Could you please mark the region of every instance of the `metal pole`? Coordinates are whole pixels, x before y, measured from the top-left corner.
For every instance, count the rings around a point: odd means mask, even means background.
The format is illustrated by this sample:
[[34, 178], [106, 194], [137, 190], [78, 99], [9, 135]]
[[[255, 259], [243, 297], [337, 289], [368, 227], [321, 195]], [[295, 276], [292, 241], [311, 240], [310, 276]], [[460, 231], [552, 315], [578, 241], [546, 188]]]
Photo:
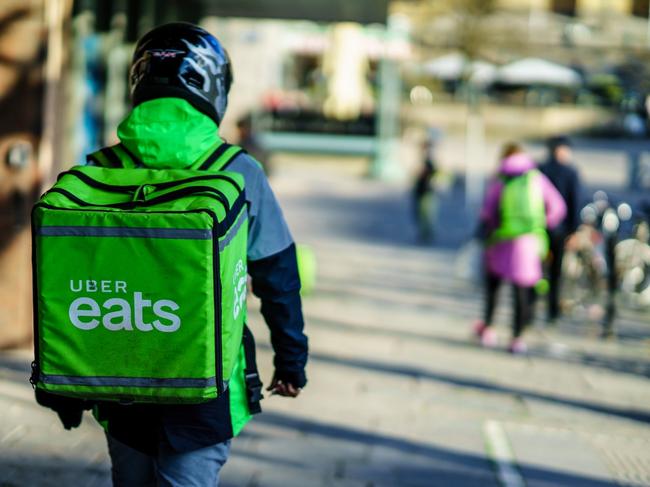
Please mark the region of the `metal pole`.
[[529, 39], [533, 39], [534, 31], [540, 23], [540, 15], [541, 13], [539, 8], [534, 0], [529, 0], [528, 28], [528, 35]]
[[465, 202], [467, 210], [471, 212], [475, 210], [480, 204], [482, 197], [483, 160], [485, 152], [485, 129], [484, 120], [479, 105], [479, 99], [480, 93], [476, 92], [474, 87], [470, 87], [469, 92], [469, 97], [467, 105], [467, 115], [465, 139]]
[[648, 2], [648, 11], [647, 30], [647, 47], [650, 48], [650, 2]]
[[378, 178], [392, 178], [397, 161], [399, 144], [398, 135], [399, 104], [400, 98], [399, 75], [395, 60], [381, 59], [379, 65], [379, 77], [380, 85], [377, 124], [377, 139], [376, 154], [371, 167], [372, 176]]
[[[371, 176], [382, 179], [394, 179], [399, 178], [400, 172], [398, 160], [399, 154], [399, 116], [401, 96], [401, 81], [397, 60], [384, 58], [379, 61], [379, 96], [377, 114], [377, 138], [375, 156], [370, 168]], [[390, 15], [387, 22], [384, 42], [389, 42], [397, 37], [404, 35], [396, 25], [396, 19]]]

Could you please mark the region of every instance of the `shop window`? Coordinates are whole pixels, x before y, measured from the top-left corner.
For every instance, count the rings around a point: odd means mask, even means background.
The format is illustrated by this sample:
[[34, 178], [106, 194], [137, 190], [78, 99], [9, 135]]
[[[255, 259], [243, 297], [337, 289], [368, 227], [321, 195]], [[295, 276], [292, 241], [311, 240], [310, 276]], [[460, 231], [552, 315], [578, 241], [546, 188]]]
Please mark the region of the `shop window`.
[[650, 8], [650, 0], [634, 0], [632, 8], [632, 14], [636, 16], [643, 17], [648, 17]]
[[552, 10], [556, 13], [569, 16], [576, 16], [576, 0], [552, 0]]

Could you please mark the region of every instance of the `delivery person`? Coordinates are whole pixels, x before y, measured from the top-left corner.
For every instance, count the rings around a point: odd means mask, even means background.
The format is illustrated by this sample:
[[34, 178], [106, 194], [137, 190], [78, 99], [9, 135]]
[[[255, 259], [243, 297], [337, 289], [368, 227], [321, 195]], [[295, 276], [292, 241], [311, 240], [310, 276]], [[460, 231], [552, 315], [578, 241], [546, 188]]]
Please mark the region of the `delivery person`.
[[[228, 146], [219, 139], [218, 128], [225, 113], [232, 76], [228, 54], [216, 38], [201, 28], [188, 23], [171, 23], [154, 29], [142, 37], [136, 45], [130, 75], [133, 110], [117, 128], [122, 153], [106, 148], [88, 157], [91, 164], [120, 166], [122, 161], [116, 154], [123, 154], [138, 166], [154, 169], [187, 169], [211, 151], [222, 152]], [[83, 408], [94, 407], [95, 415], [105, 429], [112, 463], [113, 482], [117, 486], [213, 486], [217, 484], [220, 469], [227, 460], [234, 424], [246, 422], [259, 400], [259, 380], [251, 386], [242, 372], [241, 377], [233, 377], [226, 392], [214, 400], [199, 404], [181, 405], [125, 404], [114, 402], [94, 403], [36, 391], [38, 402], [55, 410], [66, 428], [78, 426]], [[270, 330], [274, 353], [275, 374], [267, 390], [276, 395], [296, 398], [307, 382], [305, 372], [309, 344], [303, 330], [299, 280], [294, 243], [277, 201], [258, 162], [242, 151], [229, 164], [227, 170], [241, 173], [245, 180], [246, 197], [249, 214], [248, 265], [253, 291], [261, 300], [261, 311]], [[235, 401], [228, 392], [248, 387], [250, 401]]]

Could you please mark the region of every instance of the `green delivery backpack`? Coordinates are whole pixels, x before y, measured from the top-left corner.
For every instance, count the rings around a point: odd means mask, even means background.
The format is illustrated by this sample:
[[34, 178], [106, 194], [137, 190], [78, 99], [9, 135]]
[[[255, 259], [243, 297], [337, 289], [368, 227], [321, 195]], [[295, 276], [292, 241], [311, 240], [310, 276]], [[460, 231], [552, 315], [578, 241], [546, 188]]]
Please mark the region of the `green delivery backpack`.
[[54, 186], [35, 204], [32, 214], [34, 289], [35, 354], [32, 381], [37, 389], [65, 396], [127, 402], [170, 403], [200, 403], [215, 398], [224, 391], [238, 361], [246, 312], [246, 255], [248, 226], [243, 177], [239, 173], [192, 170], [161, 170], [80, 166], [63, 173]]
[[489, 236], [488, 245], [510, 240], [526, 234], [531, 234], [536, 236], [539, 242], [540, 255], [544, 258], [548, 252], [548, 238], [546, 232], [546, 216], [544, 200], [541, 187], [535, 180], [541, 175], [538, 170], [531, 170], [524, 174], [503, 179], [504, 184], [500, 199], [499, 216], [500, 226]]

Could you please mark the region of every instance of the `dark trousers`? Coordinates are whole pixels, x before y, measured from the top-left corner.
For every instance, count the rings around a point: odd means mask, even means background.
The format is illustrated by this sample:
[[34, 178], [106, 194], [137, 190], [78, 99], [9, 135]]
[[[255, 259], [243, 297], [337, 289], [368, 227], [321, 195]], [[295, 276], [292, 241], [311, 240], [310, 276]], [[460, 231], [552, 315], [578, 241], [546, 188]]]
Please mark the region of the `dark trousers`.
[[[513, 304], [514, 308], [513, 325], [513, 338], [518, 338], [523, 332], [526, 326], [532, 321], [533, 315], [533, 288], [513, 285]], [[497, 276], [487, 273], [486, 278], [486, 302], [484, 318], [484, 322], [486, 326], [491, 326], [498, 296], [498, 292], [501, 286], [502, 280]]]
[[562, 272], [562, 263], [565, 247], [565, 242], [567, 235], [563, 233], [549, 233], [550, 255], [551, 253], [548, 269], [549, 290], [548, 295], [548, 320], [553, 321], [560, 317], [561, 312], [560, 307], [561, 276]]

